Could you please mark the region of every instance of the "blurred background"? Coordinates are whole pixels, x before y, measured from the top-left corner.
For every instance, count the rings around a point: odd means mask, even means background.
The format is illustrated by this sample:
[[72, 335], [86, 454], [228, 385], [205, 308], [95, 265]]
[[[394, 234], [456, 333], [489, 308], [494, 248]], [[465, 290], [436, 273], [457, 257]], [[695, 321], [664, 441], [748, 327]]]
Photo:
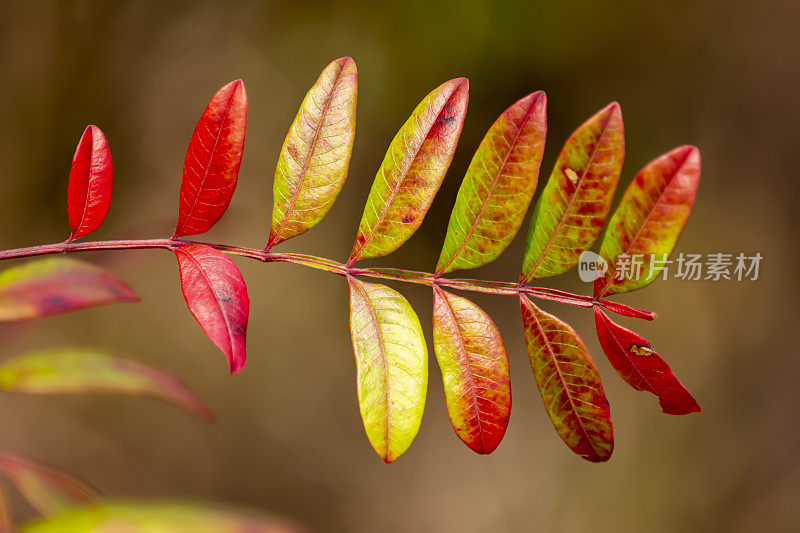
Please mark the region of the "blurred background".
[[[659, 312], [653, 323], [623, 320], [651, 340], [700, 403], [704, 412], [682, 418], [661, 414], [655, 396], [630, 390], [601, 354], [590, 311], [542, 304], [574, 325], [593, 353], [612, 406], [617, 450], [608, 464], [587, 464], [564, 447], [545, 413], [524, 350], [518, 304], [514, 298], [482, 295], [475, 298], [499, 324], [510, 355], [514, 408], [505, 440], [492, 456], [477, 456], [457, 439], [447, 418], [440, 374], [432, 358], [427, 408], [417, 440], [397, 463], [387, 466], [373, 453], [362, 428], [357, 405], [345, 283], [337, 277], [295, 266], [239, 261], [252, 299], [248, 366], [232, 379], [223, 358], [204, 336], [181, 300], [174, 256], [161, 250], [82, 254], [132, 284], [143, 301], [0, 328], [0, 358], [53, 345], [92, 346], [144, 361], [180, 375], [213, 405], [221, 421], [213, 426], [158, 402], [129, 398], [0, 396], [0, 447], [69, 469], [116, 497], [178, 497], [238, 504], [278, 512], [320, 532], [491, 531], [787, 531], [800, 529], [796, 503], [800, 496], [799, 349], [785, 335], [797, 326], [797, 147], [800, 136], [800, 33], [800, 3], [786, 2], [485, 2], [204, 2], [126, 1], [2, 2], [0, 21], [0, 248], [61, 241], [67, 236], [66, 186], [72, 152], [86, 123], [100, 125], [109, 140], [115, 167], [115, 200], [97, 239], [168, 236], [174, 228], [182, 162], [193, 126], [211, 95], [232, 78], [244, 78], [250, 101], [247, 143], [237, 191], [227, 215], [203, 239], [261, 248], [268, 234], [272, 180], [280, 145], [303, 96], [328, 61], [347, 54], [355, 58], [360, 74], [357, 136], [347, 185], [322, 225], [278, 249], [346, 259], [370, 184], [393, 135], [425, 93], [451, 77], [468, 76], [472, 95], [460, 144], [447, 178], [421, 230], [398, 252], [370, 264], [429, 270], [434, 266], [461, 177], [486, 129], [507, 106], [534, 89], [548, 92], [549, 131], [540, 188], [568, 134], [609, 100], [621, 102], [626, 124], [627, 151], [620, 192], [645, 162], [681, 143], [697, 144], [703, 153], [703, 177], [695, 210], [675, 252], [763, 254], [759, 281], [661, 281], [618, 300]], [[522, 237], [499, 260], [466, 276], [515, 281], [522, 256]], [[425, 287], [402, 286], [430, 338], [431, 294]], [[545, 283], [566, 290], [589, 292], [574, 271]], [[16, 516], [32, 516], [21, 501], [13, 500]]]

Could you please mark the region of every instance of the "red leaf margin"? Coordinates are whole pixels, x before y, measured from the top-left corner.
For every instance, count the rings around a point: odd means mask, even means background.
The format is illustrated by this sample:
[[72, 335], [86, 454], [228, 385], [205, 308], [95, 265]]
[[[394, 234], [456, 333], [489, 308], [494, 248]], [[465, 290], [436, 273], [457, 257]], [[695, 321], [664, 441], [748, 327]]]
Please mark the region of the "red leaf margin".
[[223, 352], [229, 363], [231, 374], [236, 374], [242, 369], [246, 361], [246, 333], [249, 315], [250, 302], [245, 281], [237, 267], [227, 255], [206, 245], [194, 244], [176, 248], [174, 252], [178, 260], [182, 293], [190, 311], [210, 340]]
[[71, 228], [71, 233], [67, 243], [91, 233], [100, 227], [109, 211], [113, 186], [113, 165], [107, 141], [101, 130], [93, 125], [89, 125], [84, 131], [73, 155], [68, 185], [68, 216]]
[[663, 413], [678, 415], [700, 412], [700, 406], [689, 392], [680, 382], [663, 358], [653, 350], [649, 342], [640, 335], [612, 321], [599, 307], [595, 307], [594, 311], [598, 337], [602, 348], [607, 357], [624, 381], [636, 389], [650, 392], [658, 396]]

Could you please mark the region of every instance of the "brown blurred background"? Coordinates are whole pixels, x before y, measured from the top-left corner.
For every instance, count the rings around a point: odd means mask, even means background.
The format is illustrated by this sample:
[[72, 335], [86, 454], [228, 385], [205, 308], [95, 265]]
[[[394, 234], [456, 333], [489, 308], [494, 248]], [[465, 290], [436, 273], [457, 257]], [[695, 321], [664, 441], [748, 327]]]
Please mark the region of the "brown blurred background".
[[[271, 206], [271, 184], [280, 144], [305, 92], [328, 61], [346, 54], [356, 59], [360, 75], [357, 136], [348, 183], [322, 225], [279, 248], [346, 259], [368, 189], [390, 139], [420, 99], [440, 82], [459, 75], [471, 78], [471, 103], [460, 145], [447, 179], [420, 231], [400, 251], [376, 263], [428, 270], [434, 266], [455, 194], [473, 151], [493, 119], [517, 98], [541, 88], [549, 95], [549, 133], [542, 174], [543, 183], [565, 138], [582, 120], [613, 99], [622, 103], [628, 143], [623, 185], [651, 158], [679, 144], [694, 143], [703, 151], [703, 180], [694, 212], [677, 252], [760, 252], [765, 259], [757, 282], [659, 282], [619, 300], [659, 312], [655, 323], [627, 321], [652, 341], [704, 407], [700, 415], [677, 417], [660, 414], [656, 398], [625, 386], [601, 354], [589, 311], [557, 305], [543, 305], [573, 323], [594, 354], [613, 408], [617, 449], [609, 464], [583, 462], [562, 444], [545, 413], [523, 347], [518, 305], [512, 297], [476, 296], [501, 327], [511, 359], [514, 408], [506, 439], [491, 457], [476, 456], [456, 439], [446, 415], [440, 374], [433, 361], [423, 428], [406, 456], [388, 467], [373, 453], [362, 429], [357, 406], [345, 284], [334, 276], [293, 266], [238, 261], [249, 284], [252, 304], [248, 365], [239, 377], [228, 377], [224, 359], [204, 337], [180, 298], [174, 257], [162, 250], [84, 254], [132, 283], [143, 302], [0, 328], [0, 357], [60, 345], [94, 346], [152, 363], [182, 376], [214, 406], [221, 420], [213, 427], [170, 407], [140, 399], [0, 397], [1, 447], [65, 467], [117, 497], [178, 497], [234, 503], [278, 512], [321, 532], [564, 531], [787, 531], [800, 529], [796, 503], [800, 496], [799, 353], [791, 333], [797, 325], [797, 148], [800, 137], [800, 42], [798, 2], [622, 2], [383, 2], [2, 2], [0, 22], [0, 247], [7, 248], [60, 241], [67, 235], [66, 184], [71, 154], [86, 123], [98, 124], [108, 137], [115, 163], [115, 201], [98, 239], [167, 236], [173, 229], [182, 161], [195, 122], [216, 88], [242, 76], [250, 97], [248, 139], [237, 193], [225, 218], [203, 239], [258, 247], [264, 245]], [[522, 255], [521, 237], [496, 263], [466, 275], [515, 280]], [[432, 299], [427, 288], [403, 287], [429, 334]], [[567, 290], [588, 291], [573, 272], [546, 283]], [[32, 516], [22, 502], [14, 500], [17, 516]]]

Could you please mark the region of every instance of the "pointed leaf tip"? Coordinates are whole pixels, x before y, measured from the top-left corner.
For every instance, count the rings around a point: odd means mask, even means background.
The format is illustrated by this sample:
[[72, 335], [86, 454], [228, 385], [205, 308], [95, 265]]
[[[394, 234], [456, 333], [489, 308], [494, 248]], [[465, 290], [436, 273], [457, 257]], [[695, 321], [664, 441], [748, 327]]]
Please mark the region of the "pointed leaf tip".
[[[657, 278], [661, 273], [685, 226], [695, 201], [701, 174], [701, 160], [699, 148], [685, 144], [658, 157], [643, 167], [625, 191], [619, 205], [610, 220], [600, 245], [600, 254], [607, 262], [608, 268], [604, 276], [595, 281], [594, 292], [597, 297], [636, 290], [646, 286]], [[640, 256], [641, 265], [639, 272], [627, 273], [617, 270], [617, 259], [623, 256]]]
[[499, 330], [486, 312], [469, 300], [446, 292], [436, 286], [434, 290], [433, 337], [436, 357], [442, 373], [448, 413], [453, 427], [458, 437], [474, 451], [480, 454], [489, 454], [495, 450], [505, 434], [511, 409], [511, 391], [508, 358]]
[[242, 80], [235, 80], [222, 87], [210, 101], [196, 126], [191, 138], [184, 163], [179, 199], [179, 215], [174, 237], [200, 234], [211, 228], [221, 217], [227, 209], [236, 187], [244, 146], [247, 116], [247, 96]]
[[548, 181], [535, 207], [528, 235], [520, 280], [526, 283], [534, 279], [552, 276], [565, 272], [576, 265], [581, 253], [592, 246], [602, 231], [621, 172], [625, 149], [623, 120], [619, 103], [613, 102], [596, 113], [573, 132], [564, 145]]
[[179, 266], [182, 293], [190, 311], [210, 340], [221, 350], [228, 360], [231, 373], [236, 375], [243, 367], [246, 360], [246, 334], [249, 315], [250, 302], [245, 282], [239, 270], [228, 256], [206, 245], [195, 244], [180, 247], [174, 250]]
[[89, 234], [99, 228], [109, 211], [113, 185], [113, 165], [107, 141], [101, 130], [94, 125], [90, 125], [84, 131], [74, 154], [71, 166], [68, 185], [68, 216], [71, 228], [71, 232], [68, 242]]
[[595, 318], [598, 337], [602, 348], [611, 363], [623, 380], [637, 390], [650, 392], [657, 396], [664, 413], [678, 415], [700, 412], [700, 406], [686, 388], [682, 385], [666, 362], [652, 347], [648, 341], [638, 334], [613, 322], [600, 308], [594, 307]]
[[583, 342], [571, 326], [562, 320], [539, 309], [526, 295], [520, 297], [527, 350], [536, 381], [546, 409], [558, 433], [566, 444], [577, 454], [590, 462], [605, 462], [612, 456], [614, 442], [609, 403], [604, 392], [599, 374]]
[[270, 233], [267, 249], [309, 230], [319, 223], [331, 208], [346, 179], [355, 133], [358, 75], [355, 62], [347, 56], [331, 62], [324, 70], [306, 95], [285, 139], [276, 169], [273, 190], [274, 201]]
[[461, 186], [449, 221], [445, 240], [436, 268], [439, 275], [461, 268], [475, 268], [493, 261], [508, 247], [519, 230], [536, 188], [546, 135], [546, 95], [540, 91], [526, 96], [505, 110], [489, 129], [474, 155]]
[[399, 248], [420, 226], [444, 178], [455, 151], [467, 109], [469, 84], [467, 78], [457, 78], [443, 83], [424, 98], [398, 132], [391, 143], [371, 188], [348, 263], [352, 264], [360, 259], [384, 256]]
[[348, 277], [350, 292], [350, 326], [356, 364], [358, 401], [364, 427], [371, 445], [384, 462], [391, 463], [407, 451], [419, 430], [425, 404], [428, 379], [427, 347], [418, 317], [408, 302], [400, 293], [386, 286], [364, 282]]

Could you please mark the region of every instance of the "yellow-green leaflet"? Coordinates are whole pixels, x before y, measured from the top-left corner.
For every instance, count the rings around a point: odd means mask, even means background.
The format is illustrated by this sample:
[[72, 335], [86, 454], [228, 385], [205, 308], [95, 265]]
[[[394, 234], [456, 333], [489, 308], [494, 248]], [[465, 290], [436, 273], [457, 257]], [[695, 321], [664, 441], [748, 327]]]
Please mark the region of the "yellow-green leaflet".
[[331, 208], [346, 179], [355, 133], [358, 76], [355, 62], [350, 57], [343, 57], [332, 62], [326, 67], [305, 97], [284, 141], [276, 170], [273, 188], [274, 203], [268, 248], [306, 231], [318, 224]]
[[356, 363], [358, 399], [362, 418], [367, 435], [374, 449], [385, 462], [393, 462], [408, 449], [419, 429], [425, 404], [428, 378], [427, 347], [418, 317], [405, 298], [393, 289], [382, 285], [363, 282], [351, 277], [348, 281], [350, 286], [350, 325]]

